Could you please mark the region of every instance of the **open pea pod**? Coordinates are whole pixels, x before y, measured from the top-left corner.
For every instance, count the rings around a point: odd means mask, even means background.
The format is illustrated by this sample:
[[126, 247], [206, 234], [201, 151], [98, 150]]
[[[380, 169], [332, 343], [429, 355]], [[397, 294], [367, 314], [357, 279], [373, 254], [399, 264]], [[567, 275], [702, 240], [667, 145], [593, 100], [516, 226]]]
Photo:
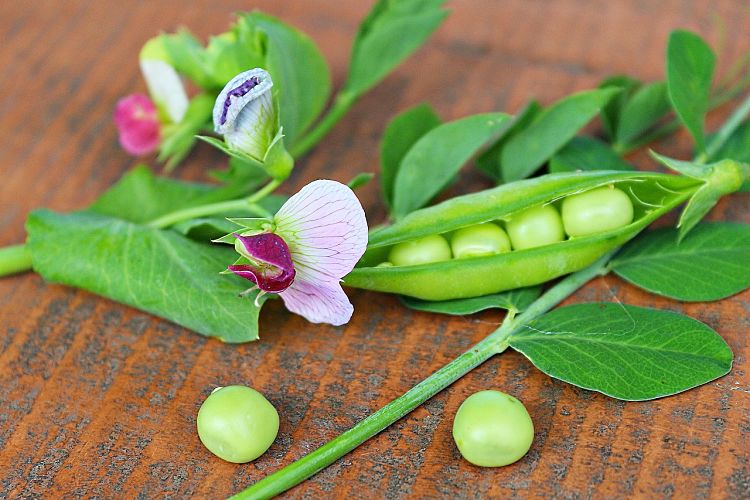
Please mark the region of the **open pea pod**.
[[[542, 283], [586, 267], [608, 252], [622, 245], [659, 217], [689, 199], [704, 183], [699, 179], [668, 174], [641, 172], [592, 171], [553, 174], [506, 184], [495, 188], [454, 198], [439, 204], [413, 212], [398, 222], [371, 233], [367, 252], [352, 272], [344, 278], [344, 283], [351, 287], [394, 293], [435, 301], [479, 296]], [[426, 264], [402, 266], [379, 265], [387, 260], [390, 249], [395, 244], [439, 233], [449, 238], [454, 230], [477, 224], [510, 220], [514, 215], [531, 208], [550, 204], [557, 205], [566, 197], [612, 184], [628, 195], [633, 205], [633, 221], [623, 227], [533, 248], [512, 251], [488, 256], [448, 260]]]

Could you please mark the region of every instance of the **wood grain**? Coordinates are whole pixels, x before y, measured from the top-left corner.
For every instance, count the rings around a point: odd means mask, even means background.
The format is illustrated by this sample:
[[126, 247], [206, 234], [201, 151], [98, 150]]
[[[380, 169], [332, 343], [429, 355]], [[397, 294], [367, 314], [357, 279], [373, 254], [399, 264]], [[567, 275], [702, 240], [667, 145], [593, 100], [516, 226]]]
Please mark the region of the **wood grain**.
[[[261, 321], [262, 341], [245, 346], [224, 345], [150, 316], [81, 291], [44, 283], [38, 276], [27, 274], [0, 280], [0, 497], [220, 497], [233, 493], [313, 449], [413, 385], [491, 331], [500, 316], [489, 312], [468, 318], [448, 318], [404, 310], [393, 297], [356, 291], [350, 293], [357, 312], [346, 328], [313, 325], [282, 310], [278, 303], [267, 304]], [[750, 345], [750, 291], [713, 304], [682, 304], [648, 295], [611, 276], [593, 282], [569, 300], [612, 300], [680, 311], [711, 325], [729, 342], [736, 356], [733, 372], [717, 381], [677, 396], [647, 403], [623, 403], [548, 378], [513, 351], [491, 360], [367, 444], [287, 494], [291, 498], [558, 497], [750, 498]], [[378, 140], [387, 120], [404, 107], [428, 100], [446, 120], [493, 110], [516, 111], [532, 96], [548, 103], [568, 93], [591, 87], [608, 74], [623, 72], [648, 80], [663, 78], [663, 52], [669, 31], [678, 27], [696, 30], [721, 49], [720, 69], [750, 49], [750, 8], [744, 0], [507, 0], [457, 0], [449, 3], [453, 13], [429, 44], [365, 98], [312, 154], [299, 163], [287, 191], [321, 176], [345, 181], [359, 171], [376, 171]], [[37, 205], [67, 211], [83, 206], [136, 163], [119, 149], [110, 115], [118, 97], [145, 89], [137, 68], [137, 50], [150, 35], [185, 24], [202, 37], [224, 30], [234, 12], [251, 7], [245, 1], [46, 1], [0, 3], [0, 131], [0, 246], [24, 240], [24, 216]], [[197, 408], [214, 386], [243, 383], [263, 391], [281, 413], [281, 434], [268, 453], [254, 463], [238, 466], [222, 462], [202, 448], [194, 430]], [[461, 459], [450, 438], [451, 419], [461, 401], [473, 391], [497, 387], [525, 401], [538, 431], [531, 452], [516, 464], [500, 469], [477, 469]], [[328, 58], [338, 86], [344, 79], [350, 42], [370, 2], [262, 0], [252, 4], [310, 33]], [[198, 180], [224, 160], [207, 146], [200, 146], [177, 175]], [[750, 222], [750, 196], [743, 194], [722, 202], [710, 217]], [[384, 218], [375, 183], [360, 192], [371, 224]], [[657, 145], [661, 152], [684, 157], [690, 154], [688, 134], [681, 132]], [[472, 171], [463, 177], [455, 191], [486, 187], [488, 182]], [[709, 122], [715, 123], [730, 111], [723, 108]]]

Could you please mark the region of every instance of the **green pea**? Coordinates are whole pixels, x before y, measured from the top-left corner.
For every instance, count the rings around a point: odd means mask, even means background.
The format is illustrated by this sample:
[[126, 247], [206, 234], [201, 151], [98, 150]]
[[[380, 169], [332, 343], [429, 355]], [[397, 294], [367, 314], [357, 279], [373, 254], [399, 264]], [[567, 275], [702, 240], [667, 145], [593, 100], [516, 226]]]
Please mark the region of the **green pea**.
[[585, 236], [620, 228], [630, 224], [633, 220], [633, 204], [629, 197], [621, 190], [610, 185], [566, 197], [563, 201], [562, 208], [562, 218], [565, 231], [571, 237]]
[[200, 439], [209, 451], [226, 461], [236, 463], [245, 463], [256, 459], [269, 448], [277, 436], [279, 425], [278, 413], [271, 403], [260, 393], [248, 387], [236, 385], [216, 389], [204, 402], [199, 410], [197, 418], [197, 430]]
[[491, 255], [497, 254], [510, 251], [511, 247], [509, 238], [503, 229], [492, 223], [483, 223], [459, 229], [453, 235], [451, 241], [451, 248], [454, 258], [458, 259]]
[[486, 467], [504, 466], [517, 461], [527, 453], [531, 446], [534, 435], [533, 423], [524, 405], [518, 399], [499, 391], [487, 390], [478, 392], [468, 397], [461, 405], [456, 414], [453, 425], [453, 438], [460, 452], [465, 459], [475, 465]]
[[531, 208], [519, 213], [512, 215], [505, 225], [514, 250], [519, 250], [551, 244], [564, 240], [563, 224], [557, 211], [552, 205], [545, 205]]
[[389, 261], [395, 266], [406, 266], [424, 264], [449, 260], [451, 259], [451, 250], [445, 238], [440, 235], [431, 235], [425, 237], [408, 241], [394, 245], [389, 254]]

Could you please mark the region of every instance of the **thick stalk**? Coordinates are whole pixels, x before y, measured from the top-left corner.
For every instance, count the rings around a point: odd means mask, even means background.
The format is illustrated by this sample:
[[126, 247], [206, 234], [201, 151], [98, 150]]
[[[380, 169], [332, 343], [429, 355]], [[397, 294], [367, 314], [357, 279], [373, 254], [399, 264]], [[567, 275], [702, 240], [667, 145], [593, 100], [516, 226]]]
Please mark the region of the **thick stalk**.
[[345, 92], [341, 92], [337, 96], [327, 114], [311, 131], [306, 134], [290, 148], [289, 152], [294, 158], [298, 158], [302, 156], [321, 141], [349, 110], [356, 100], [356, 96]]
[[2, 248], [0, 248], [0, 276], [5, 276], [14, 274], [25, 271], [30, 269], [32, 264], [31, 255], [26, 246], [22, 244], [18, 244]]
[[522, 314], [516, 317], [510, 312], [501, 326], [484, 339], [401, 396], [395, 399], [345, 432], [309, 454], [265, 478], [231, 498], [236, 499], [257, 499], [270, 498], [291, 488], [320, 471], [403, 417], [430, 398], [494, 355], [503, 352], [508, 346], [508, 338], [513, 334], [520, 332], [528, 322], [548, 311], [594, 277], [606, 273], [606, 266], [613, 252], [604, 256], [587, 268], [571, 275], [562, 280], [540, 297]]

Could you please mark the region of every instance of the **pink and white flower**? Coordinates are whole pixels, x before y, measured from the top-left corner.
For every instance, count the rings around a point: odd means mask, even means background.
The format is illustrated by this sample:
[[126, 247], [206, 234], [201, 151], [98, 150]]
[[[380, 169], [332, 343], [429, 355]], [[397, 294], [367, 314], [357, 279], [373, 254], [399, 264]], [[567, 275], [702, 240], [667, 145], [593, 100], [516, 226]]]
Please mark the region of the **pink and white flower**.
[[348, 322], [354, 309], [340, 285], [341, 278], [351, 271], [366, 249], [367, 243], [367, 223], [362, 206], [352, 190], [344, 184], [329, 180], [316, 180], [306, 186], [286, 202], [273, 218], [271, 228], [255, 234], [235, 234], [235, 246], [242, 257], [241, 262], [228, 268], [232, 273], [252, 281], [262, 292], [278, 294], [288, 309], [314, 323], [328, 323], [339, 326]]

